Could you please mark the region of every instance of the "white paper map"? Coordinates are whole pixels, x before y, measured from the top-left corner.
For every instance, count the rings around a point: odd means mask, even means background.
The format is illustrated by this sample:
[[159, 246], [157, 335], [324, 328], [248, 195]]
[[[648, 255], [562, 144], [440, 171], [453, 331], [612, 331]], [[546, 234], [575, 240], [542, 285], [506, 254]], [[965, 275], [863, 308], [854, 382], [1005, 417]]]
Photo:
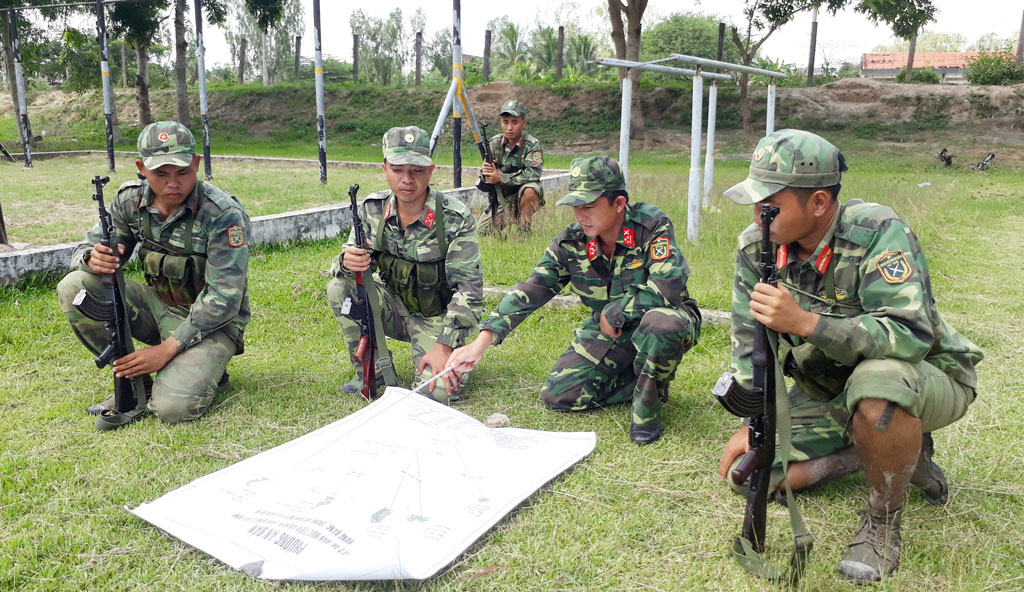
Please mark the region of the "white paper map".
[[404, 389], [389, 387], [381, 398], [346, 418], [202, 478], [130, 511], [173, 536], [256, 578], [301, 580], [426, 579], [441, 570], [533, 492], [592, 452], [597, 441], [594, 432], [549, 432], [509, 428], [488, 428], [470, 416]]

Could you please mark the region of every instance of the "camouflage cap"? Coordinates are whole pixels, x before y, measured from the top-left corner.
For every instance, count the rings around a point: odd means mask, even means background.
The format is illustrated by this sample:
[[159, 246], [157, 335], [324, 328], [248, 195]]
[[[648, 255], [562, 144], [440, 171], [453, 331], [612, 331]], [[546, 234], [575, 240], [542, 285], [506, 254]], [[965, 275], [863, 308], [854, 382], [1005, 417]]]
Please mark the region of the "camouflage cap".
[[521, 101], [513, 99], [510, 99], [502, 105], [499, 115], [506, 115], [504, 114], [525, 118], [527, 113], [527, 109]]
[[195, 139], [187, 127], [175, 121], [162, 121], [150, 124], [143, 129], [138, 138], [137, 145], [140, 156], [146, 169], [153, 170], [165, 165], [183, 166], [190, 166], [195, 155]]
[[792, 129], [782, 129], [761, 139], [753, 153], [747, 179], [725, 191], [724, 195], [741, 205], [755, 204], [788, 187], [814, 188], [831, 186], [840, 182], [841, 173], [847, 169], [841, 154], [835, 146], [820, 136], [809, 132]]
[[605, 156], [596, 156], [574, 159], [570, 166], [569, 193], [557, 201], [557, 205], [579, 206], [591, 203], [604, 192], [622, 190], [626, 189], [625, 179], [619, 165], [615, 159]]
[[394, 165], [429, 166], [433, 164], [430, 155], [430, 138], [427, 132], [415, 126], [407, 127], [394, 127], [384, 134], [382, 142], [384, 159]]

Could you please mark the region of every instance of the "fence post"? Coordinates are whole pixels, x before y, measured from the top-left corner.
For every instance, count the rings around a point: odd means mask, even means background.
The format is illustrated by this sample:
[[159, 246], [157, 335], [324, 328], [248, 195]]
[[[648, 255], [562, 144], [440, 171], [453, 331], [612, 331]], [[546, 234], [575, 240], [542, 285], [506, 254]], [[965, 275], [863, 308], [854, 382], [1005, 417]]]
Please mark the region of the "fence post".
[[483, 61], [483, 78], [485, 82], [489, 82], [490, 74], [491, 39], [492, 33], [488, 28], [485, 32], [485, 40]]
[[243, 37], [240, 41], [239, 48], [239, 52], [238, 83], [240, 84], [244, 84], [245, 71], [247, 67], [247, 39]]
[[359, 62], [358, 64], [359, 50], [359, 34], [353, 34], [353, 60], [352, 64], [353, 78], [353, 82], [358, 82], [358, 70]]
[[299, 79], [300, 64], [301, 52], [301, 45], [302, 35], [295, 35], [295, 55], [293, 77], [294, 81]]
[[422, 78], [421, 73], [422, 43], [423, 35], [422, 31], [416, 32], [415, 49], [415, 85], [420, 86]]
[[564, 26], [559, 25], [558, 30], [557, 53], [556, 64], [556, 74], [555, 79], [556, 81], [561, 80], [562, 76], [563, 63], [564, 41]]

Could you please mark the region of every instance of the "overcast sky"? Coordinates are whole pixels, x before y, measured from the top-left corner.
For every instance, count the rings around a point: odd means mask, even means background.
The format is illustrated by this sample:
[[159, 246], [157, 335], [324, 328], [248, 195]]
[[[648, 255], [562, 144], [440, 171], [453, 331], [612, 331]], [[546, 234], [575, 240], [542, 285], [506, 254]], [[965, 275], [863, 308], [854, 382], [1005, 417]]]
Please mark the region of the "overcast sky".
[[[538, 22], [554, 25], [573, 19], [585, 29], [605, 31], [611, 29], [606, 20], [606, 0], [515, 0], [506, 3], [462, 0], [463, 52], [482, 56], [485, 30], [489, 20], [507, 14], [515, 23], [532, 28]], [[425, 36], [428, 40], [438, 29], [452, 27], [452, 0], [393, 0], [376, 3], [358, 3], [338, 0], [321, 0], [322, 46], [324, 54], [345, 61], [351, 60], [352, 44], [348, 18], [353, 9], [360, 8], [373, 15], [385, 17], [395, 6], [400, 7], [406, 20], [421, 6], [428, 17]], [[986, 33], [994, 32], [1002, 36], [1015, 36], [1020, 28], [1024, 3], [1010, 0], [933, 0], [938, 9], [935, 21], [926, 27], [927, 31], [962, 34], [971, 44]], [[859, 62], [861, 53], [870, 52], [873, 47], [893, 42], [893, 35], [886, 27], [873, 25], [863, 16], [847, 10], [834, 17], [825, 13], [819, 14], [817, 63], [825, 59], [834, 63], [845, 61]], [[800, 65], [806, 65], [811, 25], [811, 14], [803, 13], [776, 32], [762, 48], [761, 55]], [[729, 24], [741, 24], [744, 0], [650, 0], [644, 22], [649, 23], [676, 12], [698, 12], [722, 18]], [[221, 29], [206, 26], [207, 63], [228, 63], [230, 54]], [[303, 36], [303, 55], [312, 57], [312, 0], [305, 0], [307, 28]], [[508, 14], [507, 6], [516, 6], [519, 11], [515, 14]]]

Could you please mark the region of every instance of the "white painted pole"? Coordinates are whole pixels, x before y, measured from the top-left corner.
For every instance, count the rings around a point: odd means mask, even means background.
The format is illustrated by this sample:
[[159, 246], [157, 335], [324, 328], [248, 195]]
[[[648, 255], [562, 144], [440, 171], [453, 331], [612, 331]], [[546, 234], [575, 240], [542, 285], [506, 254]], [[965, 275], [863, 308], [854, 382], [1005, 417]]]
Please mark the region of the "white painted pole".
[[768, 84], [766, 126], [766, 135], [769, 135], [773, 133], [775, 129], [775, 118], [776, 96], [776, 86], [773, 81]]
[[622, 99], [620, 123], [620, 134], [619, 157], [618, 161], [628, 188], [628, 172], [629, 152], [630, 130], [632, 87], [632, 82], [629, 75], [629, 70], [626, 70], [626, 75], [622, 82]]
[[691, 131], [691, 145], [688, 198], [687, 235], [688, 241], [697, 242], [699, 233], [700, 199], [701, 184], [700, 179], [700, 166], [702, 110], [703, 80], [699, 69], [693, 80]]
[[717, 82], [712, 81], [709, 90], [708, 117], [706, 146], [704, 176], [703, 191], [703, 205], [706, 209], [711, 203], [711, 196], [714, 174], [714, 155], [716, 120]]
[[430, 155], [432, 156], [435, 150], [445, 121], [451, 111], [458, 81], [453, 78], [447, 94], [432, 132], [430, 143]]

